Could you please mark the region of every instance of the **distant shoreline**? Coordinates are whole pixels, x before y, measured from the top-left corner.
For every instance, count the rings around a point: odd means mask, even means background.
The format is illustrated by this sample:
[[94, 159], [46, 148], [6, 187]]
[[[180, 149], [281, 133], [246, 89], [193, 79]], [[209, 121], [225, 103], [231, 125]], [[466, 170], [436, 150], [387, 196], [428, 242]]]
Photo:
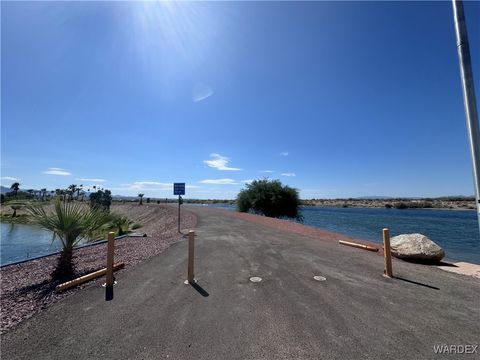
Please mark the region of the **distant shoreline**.
[[[306, 199], [300, 200], [301, 207], [308, 207], [343, 208], [370, 208], [419, 209], [459, 210], [475, 210], [475, 198], [449, 197], [442, 197], [440, 198], [428, 198], [414, 199], [402, 198], [368, 199], [357, 199], [353, 198], [337, 199]], [[185, 203], [192, 204], [221, 205], [235, 205], [237, 201], [233, 200], [201, 199], [184, 199]]]

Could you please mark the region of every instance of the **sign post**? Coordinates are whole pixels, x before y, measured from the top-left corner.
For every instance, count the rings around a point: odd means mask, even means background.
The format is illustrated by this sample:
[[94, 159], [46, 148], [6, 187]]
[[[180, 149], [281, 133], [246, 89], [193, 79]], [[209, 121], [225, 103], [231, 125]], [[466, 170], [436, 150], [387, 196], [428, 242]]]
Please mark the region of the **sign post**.
[[180, 206], [183, 201], [181, 195], [185, 195], [185, 183], [174, 183], [173, 191], [174, 191], [173, 195], [178, 195], [178, 232], [180, 232], [180, 218], [181, 220], [180, 213]]

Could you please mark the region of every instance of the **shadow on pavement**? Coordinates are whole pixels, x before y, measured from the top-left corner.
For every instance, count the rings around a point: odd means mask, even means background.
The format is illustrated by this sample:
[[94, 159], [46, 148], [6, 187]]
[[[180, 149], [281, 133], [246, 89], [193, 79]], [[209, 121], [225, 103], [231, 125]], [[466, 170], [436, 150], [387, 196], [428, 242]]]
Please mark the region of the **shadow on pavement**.
[[191, 286], [199, 293], [204, 297], [208, 297], [209, 295], [209, 293], [199, 285], [199, 284], [195, 282], [196, 283], [190, 283]]
[[406, 279], [401, 277], [394, 276], [394, 279], [396, 279], [410, 283], [421, 286], [436, 290], [441, 290], [437, 287], [422, 283], [411, 280]]

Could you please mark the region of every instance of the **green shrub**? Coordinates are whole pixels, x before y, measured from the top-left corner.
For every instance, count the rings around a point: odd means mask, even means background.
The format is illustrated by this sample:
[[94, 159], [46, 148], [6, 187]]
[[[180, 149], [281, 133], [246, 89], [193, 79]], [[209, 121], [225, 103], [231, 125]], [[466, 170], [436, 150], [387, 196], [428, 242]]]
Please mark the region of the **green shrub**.
[[298, 191], [286, 185], [285, 186], [278, 180], [262, 179], [264, 180], [255, 180], [246, 186], [246, 188], [241, 190], [237, 197], [237, 207], [240, 212], [251, 212], [264, 215], [270, 217], [281, 218], [285, 217], [292, 218], [302, 221], [303, 219], [299, 212], [300, 201]]
[[402, 202], [397, 202], [393, 204], [393, 207], [396, 209], [407, 209], [408, 207], [406, 203]]

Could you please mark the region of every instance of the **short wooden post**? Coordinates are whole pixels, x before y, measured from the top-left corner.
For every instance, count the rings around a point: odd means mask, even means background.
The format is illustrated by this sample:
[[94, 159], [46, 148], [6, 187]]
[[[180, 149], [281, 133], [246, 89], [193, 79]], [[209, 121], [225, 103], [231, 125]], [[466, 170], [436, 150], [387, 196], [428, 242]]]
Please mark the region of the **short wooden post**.
[[188, 283], [194, 283], [194, 239], [195, 235], [194, 231], [189, 231], [188, 236]]
[[106, 300], [113, 300], [113, 289], [114, 279], [113, 275], [114, 253], [114, 248], [115, 232], [109, 232], [108, 234], [107, 255], [106, 288]]
[[391, 255], [391, 254], [389, 229], [384, 227], [383, 231], [384, 253], [384, 264], [385, 262], [384, 275], [385, 277], [392, 278], [393, 276], [392, 270]]

